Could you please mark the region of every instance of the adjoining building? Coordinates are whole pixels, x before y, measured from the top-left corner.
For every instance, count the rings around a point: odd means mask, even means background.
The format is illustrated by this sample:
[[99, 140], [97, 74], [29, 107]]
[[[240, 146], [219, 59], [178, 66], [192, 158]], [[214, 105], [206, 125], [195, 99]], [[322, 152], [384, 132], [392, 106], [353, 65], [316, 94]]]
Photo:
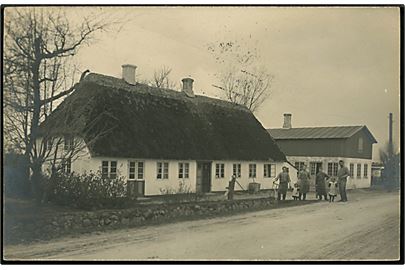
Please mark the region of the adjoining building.
[[372, 147], [377, 141], [365, 125], [357, 126], [314, 127], [293, 128], [291, 124], [291, 114], [287, 113], [284, 116], [284, 121], [283, 128], [269, 129], [267, 130], [287, 157], [288, 161], [295, 165], [296, 169], [301, 169], [304, 164], [306, 164], [311, 176], [311, 185], [314, 186], [315, 176], [321, 166], [326, 173], [332, 176], [336, 176], [339, 167], [338, 161], [343, 160], [350, 171], [350, 176], [347, 185], [348, 188], [361, 188], [370, 187], [371, 181], [372, 153]]
[[[179, 186], [185, 187], [192, 192], [225, 191], [232, 174], [237, 175], [238, 181], [245, 190], [251, 182], [259, 182], [264, 190], [271, 188], [275, 176], [286, 163], [286, 157], [262, 125], [246, 107], [221, 100], [193, 94], [193, 78], [184, 78], [181, 91], [152, 87], [135, 81], [135, 66], [125, 64], [122, 71], [123, 79], [92, 73], [88, 74], [80, 83], [77, 89], [60, 104], [57, 108], [40, 126], [41, 132], [49, 137], [61, 137], [65, 142], [65, 147], [70, 148], [73, 140], [81, 140], [85, 146], [75, 160], [64, 160], [65, 171], [79, 173], [100, 171], [104, 175], [112, 178], [122, 176], [129, 181], [137, 181], [137, 194], [142, 195], [159, 195], [168, 190], [178, 190]], [[236, 189], [242, 189], [236, 184]]]

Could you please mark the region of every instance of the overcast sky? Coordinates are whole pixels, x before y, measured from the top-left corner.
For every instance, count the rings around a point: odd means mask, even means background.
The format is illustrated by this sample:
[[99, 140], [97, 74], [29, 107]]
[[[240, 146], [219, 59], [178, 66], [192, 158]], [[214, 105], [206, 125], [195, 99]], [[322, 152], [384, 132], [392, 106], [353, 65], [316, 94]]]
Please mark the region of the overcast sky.
[[195, 93], [217, 97], [221, 94], [211, 85], [217, 81], [213, 75], [220, 70], [207, 49], [207, 44], [211, 42], [233, 40], [248, 40], [246, 46], [257, 48], [261, 61], [260, 65], [265, 65], [274, 77], [271, 96], [255, 114], [265, 128], [276, 128], [282, 126], [284, 112], [291, 112], [293, 127], [357, 125], [367, 125], [379, 143], [374, 148], [373, 158], [378, 158], [378, 148], [388, 140], [388, 112], [394, 112], [394, 140], [398, 143], [399, 133], [399, 8], [342, 8], [218, 7], [172, 7], [168, 8], [158, 7], [143, 8], [139, 7], [129, 7], [117, 8], [106, 7], [99, 9], [81, 7], [75, 9], [74, 15], [79, 17], [89, 12], [99, 12], [128, 20], [121, 32], [99, 35], [97, 43], [81, 50], [78, 59], [83, 69], [89, 69], [94, 72], [121, 77], [121, 64], [128, 63], [138, 65], [137, 73], [140, 80], [150, 78], [155, 70], [165, 65], [173, 69], [171, 79], [178, 81], [187, 76], [194, 78]]

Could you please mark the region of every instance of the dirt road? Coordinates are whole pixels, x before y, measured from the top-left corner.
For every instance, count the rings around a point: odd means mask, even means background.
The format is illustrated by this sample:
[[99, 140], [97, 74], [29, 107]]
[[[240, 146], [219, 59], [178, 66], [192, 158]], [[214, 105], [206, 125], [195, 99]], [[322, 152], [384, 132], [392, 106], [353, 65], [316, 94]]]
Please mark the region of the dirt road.
[[5, 247], [5, 259], [87, 260], [91, 259], [104, 260], [171, 260], [198, 260], [205, 259], [226, 260], [230, 259], [251, 260], [328, 260], [341, 259], [350, 260], [397, 259], [399, 255], [399, 193], [362, 191], [349, 192], [349, 203], [332, 203], [324, 202], [288, 208], [269, 210], [220, 218], [182, 222], [172, 224], [130, 229], [56, 240], [52, 242], [10, 246]]

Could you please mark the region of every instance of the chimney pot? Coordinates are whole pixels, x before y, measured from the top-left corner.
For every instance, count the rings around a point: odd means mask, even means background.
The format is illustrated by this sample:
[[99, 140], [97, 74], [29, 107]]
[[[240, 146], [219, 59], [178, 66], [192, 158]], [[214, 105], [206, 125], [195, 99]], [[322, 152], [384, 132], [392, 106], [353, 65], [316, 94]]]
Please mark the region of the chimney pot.
[[136, 84], [135, 75], [137, 66], [129, 64], [126, 64], [122, 65], [122, 79], [126, 81], [127, 83], [132, 84]]
[[182, 88], [182, 92], [183, 92], [189, 97], [195, 97], [193, 90], [193, 84], [194, 80], [191, 78], [186, 78], [182, 79], [183, 86]]
[[290, 113], [284, 113], [284, 119], [283, 128], [288, 128], [286, 129], [292, 128], [291, 120], [292, 116], [292, 114]]

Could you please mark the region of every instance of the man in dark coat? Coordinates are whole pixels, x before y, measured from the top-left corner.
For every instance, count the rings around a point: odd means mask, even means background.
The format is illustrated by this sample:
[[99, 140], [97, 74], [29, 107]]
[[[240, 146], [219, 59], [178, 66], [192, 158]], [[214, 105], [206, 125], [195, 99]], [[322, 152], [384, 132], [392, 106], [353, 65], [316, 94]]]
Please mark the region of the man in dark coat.
[[327, 202], [328, 198], [327, 199], [326, 185], [326, 179], [327, 181], [330, 177], [329, 175], [323, 172], [322, 167], [321, 168], [320, 166], [319, 171], [316, 176], [316, 182], [315, 180], [316, 188], [316, 194], [320, 201], [321, 199], [322, 201], [322, 196], [324, 196], [324, 198]]
[[300, 201], [302, 196], [302, 200], [306, 200], [306, 194], [309, 190], [310, 184], [309, 182], [310, 176], [309, 172], [306, 169], [306, 165], [303, 165], [302, 169], [298, 174], [298, 181], [300, 190], [299, 195]]
[[344, 167], [344, 162], [345, 161], [341, 160], [339, 162], [340, 167], [337, 173], [339, 187], [339, 191], [341, 199], [340, 201], [342, 202], [346, 202], [347, 201], [346, 188], [347, 178], [350, 174], [350, 173], [349, 169], [345, 166]]
[[279, 201], [281, 198], [281, 194], [284, 201], [285, 200], [288, 187], [288, 184], [291, 182], [290, 177], [288, 172], [287, 167], [284, 166], [282, 169], [282, 172], [279, 173], [275, 180], [279, 180], [278, 199]]

